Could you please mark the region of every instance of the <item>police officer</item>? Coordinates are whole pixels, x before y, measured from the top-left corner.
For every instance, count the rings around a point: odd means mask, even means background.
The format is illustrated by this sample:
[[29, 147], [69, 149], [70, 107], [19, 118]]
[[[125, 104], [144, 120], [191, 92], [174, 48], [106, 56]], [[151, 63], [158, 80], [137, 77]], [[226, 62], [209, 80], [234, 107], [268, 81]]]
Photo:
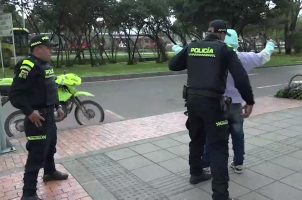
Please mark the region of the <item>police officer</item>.
[[204, 40], [193, 42], [180, 51], [171, 61], [169, 65], [170, 70], [177, 71], [187, 69], [188, 78], [187, 83], [187, 87], [184, 92], [186, 99], [186, 104], [188, 111], [188, 121], [189, 135], [191, 140], [189, 146], [190, 184], [196, 184], [211, 177], [203, 171], [201, 159], [203, 152], [205, 141], [209, 144], [210, 160], [210, 165], [213, 179], [212, 182], [213, 200], [231, 200], [228, 191], [228, 183], [229, 179], [228, 172], [228, 140], [229, 136], [228, 127], [228, 123], [225, 117], [224, 108], [224, 103], [222, 96], [225, 90], [228, 70], [234, 78], [235, 86], [247, 104], [245, 107], [245, 114], [248, 115], [252, 112], [254, 101], [253, 95], [248, 76], [237, 56], [234, 50], [223, 42], [227, 32], [226, 22], [219, 20], [213, 20], [209, 25], [208, 34]]
[[40, 200], [36, 193], [37, 188], [36, 188], [39, 169], [44, 168], [43, 182], [54, 180], [64, 180], [68, 178], [69, 175], [56, 170], [54, 159], [54, 155], [56, 151], [57, 133], [57, 129], [54, 118], [54, 109], [57, 109], [59, 116], [63, 118], [64, 114], [63, 109], [59, 105], [57, 88], [54, 77], [54, 72], [51, 64], [50, 66], [52, 46], [48, 36], [42, 35], [37, 35], [30, 40], [30, 49], [31, 53], [29, 57], [18, 62], [15, 68], [15, 76], [10, 91], [9, 97], [13, 106], [21, 110], [26, 115], [24, 123], [25, 132], [27, 139], [26, 149], [28, 150], [28, 155], [25, 167], [23, 194], [21, 200]]

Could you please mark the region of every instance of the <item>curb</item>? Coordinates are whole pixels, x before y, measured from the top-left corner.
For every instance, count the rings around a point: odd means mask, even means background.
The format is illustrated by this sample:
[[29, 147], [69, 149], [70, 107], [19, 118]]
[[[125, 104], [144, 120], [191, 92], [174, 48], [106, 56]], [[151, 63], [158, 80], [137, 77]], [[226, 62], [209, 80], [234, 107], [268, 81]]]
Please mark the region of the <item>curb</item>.
[[279, 65], [265, 66], [257, 67], [258, 69], [263, 68], [272, 68], [285, 67], [298, 66], [302, 66], [302, 62], [301, 64], [285, 64]]
[[175, 75], [185, 74], [187, 73], [185, 69], [184, 71], [170, 72], [155, 72], [149, 73], [133, 74], [115, 75], [109, 76], [105, 76], [87, 77], [82, 77], [82, 82], [87, 82], [102, 81], [115, 80], [130, 79], [135, 78], [152, 77], [160, 76]]
[[[152, 77], [161, 76], [178, 75], [185, 74], [188, 72], [185, 70], [181, 71], [176, 71], [158, 72], [147, 73], [131, 74], [116, 75], [108, 76], [104, 76], [86, 77], [82, 77], [82, 82], [89, 82], [100, 81], [119, 80], [137, 78]], [[293, 64], [287, 64], [289, 65], [285, 65], [267, 66], [258, 67], [258, 69], [277, 68], [279, 67], [302, 66], [302, 63], [301, 65]]]

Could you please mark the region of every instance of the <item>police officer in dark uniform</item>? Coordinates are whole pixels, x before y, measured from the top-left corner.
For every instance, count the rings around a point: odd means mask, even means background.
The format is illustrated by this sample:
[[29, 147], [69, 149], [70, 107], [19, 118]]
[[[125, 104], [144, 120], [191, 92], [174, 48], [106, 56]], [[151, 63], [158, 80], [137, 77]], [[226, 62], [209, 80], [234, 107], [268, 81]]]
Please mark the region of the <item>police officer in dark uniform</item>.
[[229, 179], [228, 172], [228, 140], [229, 136], [228, 123], [225, 116], [224, 109], [225, 105], [222, 97], [226, 86], [226, 81], [228, 70], [234, 78], [236, 87], [247, 104], [245, 107], [245, 114], [248, 115], [252, 112], [254, 101], [253, 95], [248, 76], [237, 56], [234, 50], [223, 42], [227, 32], [226, 22], [220, 20], [213, 20], [209, 25], [208, 34], [204, 40], [193, 42], [184, 48], [172, 59], [169, 65], [170, 70], [177, 71], [187, 69], [188, 78], [187, 85], [184, 89], [184, 93], [186, 100], [186, 104], [188, 111], [188, 127], [191, 140], [189, 146], [190, 183], [195, 184], [210, 178], [208, 174], [205, 174], [202, 168], [201, 155], [202, 157], [205, 142], [207, 139], [211, 159], [210, 164], [213, 181], [212, 179], [213, 200], [231, 200], [228, 191], [228, 183]]
[[56, 108], [60, 117], [64, 117], [64, 112], [59, 104], [57, 86], [55, 82], [54, 72], [51, 64], [50, 66], [52, 46], [48, 36], [42, 35], [36, 35], [30, 42], [30, 49], [31, 53], [28, 58], [26, 58], [17, 63], [15, 70], [15, 76], [10, 91], [9, 97], [12, 104], [16, 108], [21, 109], [26, 116], [24, 122], [25, 132], [27, 139], [26, 149], [28, 150], [28, 158], [25, 166], [23, 194], [21, 200], [40, 200], [36, 192], [37, 179], [39, 170], [40, 168], [44, 168], [43, 182], [54, 180], [64, 180], [68, 178], [69, 175], [56, 170], [54, 159], [54, 155], [56, 151], [57, 133], [57, 129], [54, 118], [54, 110]]

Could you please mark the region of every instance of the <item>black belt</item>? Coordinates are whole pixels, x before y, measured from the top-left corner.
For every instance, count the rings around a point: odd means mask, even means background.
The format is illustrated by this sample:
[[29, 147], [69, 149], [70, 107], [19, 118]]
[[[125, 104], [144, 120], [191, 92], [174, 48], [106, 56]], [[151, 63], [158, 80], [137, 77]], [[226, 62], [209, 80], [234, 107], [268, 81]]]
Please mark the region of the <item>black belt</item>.
[[39, 110], [38, 111], [45, 114], [54, 112], [54, 110], [55, 106], [53, 105], [49, 105], [51, 106], [33, 106], [34, 111], [35, 110]]
[[200, 89], [196, 89], [188, 88], [188, 91], [187, 91], [189, 95], [198, 95], [208, 97], [220, 99], [224, 96], [215, 92], [213, 92], [206, 90]]

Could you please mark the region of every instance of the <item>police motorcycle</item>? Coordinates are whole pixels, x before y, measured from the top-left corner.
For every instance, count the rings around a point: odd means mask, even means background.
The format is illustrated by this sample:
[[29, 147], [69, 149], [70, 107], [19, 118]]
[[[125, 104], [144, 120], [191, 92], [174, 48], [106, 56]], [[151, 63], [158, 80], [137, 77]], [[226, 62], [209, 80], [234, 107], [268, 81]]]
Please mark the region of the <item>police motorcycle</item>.
[[[65, 114], [64, 118], [60, 118], [54, 109], [55, 119], [57, 123], [65, 119], [72, 111], [75, 106], [74, 115], [76, 120], [79, 125], [84, 125], [95, 124], [100, 123], [104, 121], [105, 114], [103, 108], [99, 104], [94, 101], [90, 100], [81, 100], [80, 97], [93, 97], [93, 94], [85, 91], [81, 91], [77, 90], [77, 86], [81, 85], [81, 78], [77, 75], [72, 73], [68, 73], [57, 76], [55, 81], [58, 86], [58, 91], [59, 101]], [[12, 113], [5, 119], [4, 126], [7, 136], [11, 137], [22, 134], [24, 131], [24, 120], [25, 116], [20, 109]], [[0, 87], [1, 101], [2, 105], [6, 104], [9, 100], [8, 96], [8, 92], [13, 80], [12, 78], [4, 78], [0, 80]]]

